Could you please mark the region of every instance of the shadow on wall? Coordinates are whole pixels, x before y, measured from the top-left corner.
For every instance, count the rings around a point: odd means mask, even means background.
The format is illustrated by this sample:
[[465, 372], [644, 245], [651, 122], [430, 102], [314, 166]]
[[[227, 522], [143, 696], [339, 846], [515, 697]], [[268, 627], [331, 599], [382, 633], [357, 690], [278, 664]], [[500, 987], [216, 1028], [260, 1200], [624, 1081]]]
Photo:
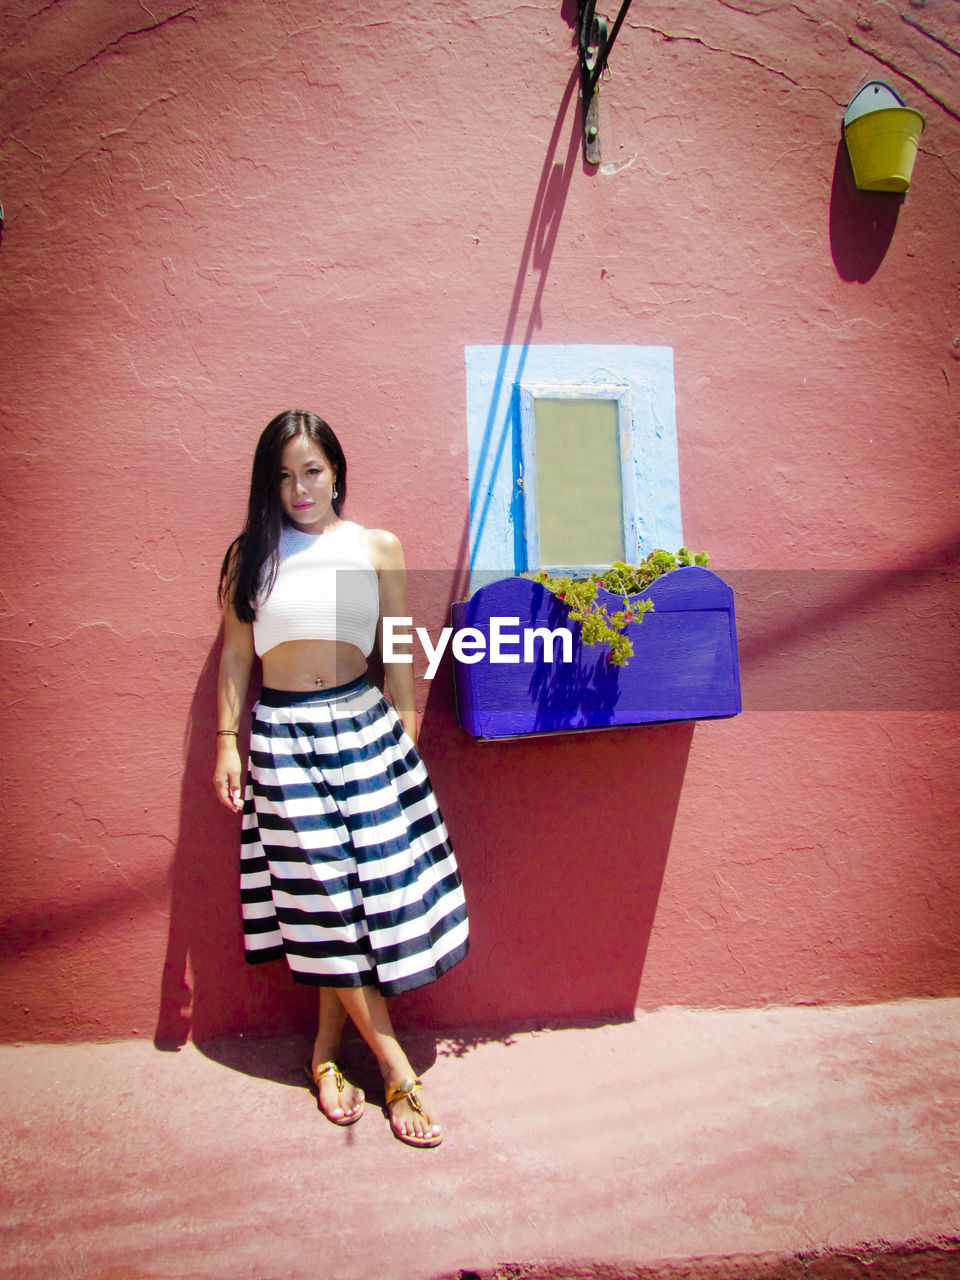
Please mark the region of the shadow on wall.
[[931, 547], [914, 549], [901, 568], [882, 570], [753, 570], [727, 572], [724, 577], [735, 591], [744, 710], [955, 711], [960, 707], [960, 535], [954, 535]]
[[[392, 1007], [398, 1028], [482, 1028], [484, 1033], [459, 1039], [463, 1047], [518, 1025], [555, 1020], [592, 1022], [633, 1018], [693, 733], [693, 724], [670, 724], [479, 745], [456, 725], [450, 657], [446, 657], [431, 684], [421, 732], [421, 746], [462, 868], [471, 920], [472, 953], [440, 982], [396, 998]], [[216, 803], [212, 785], [219, 637], [197, 679], [189, 720], [179, 828], [172, 872], [171, 917], [155, 1043], [167, 1049], [244, 1032], [256, 1037], [316, 1029], [316, 992], [294, 983], [283, 961], [248, 967], [243, 956], [239, 893], [239, 820]], [[504, 349], [521, 330], [525, 347], [538, 327], [546, 277], [581, 143], [576, 68], [566, 85], [544, 161], [505, 326]], [[410, 599], [415, 613], [434, 635], [446, 622], [467, 559], [466, 528], [455, 569], [416, 578], [423, 599]], [[531, 268], [536, 280], [528, 300], [524, 291]], [[561, 155], [565, 123], [571, 132]], [[435, 1050], [422, 1045], [424, 1061]]]
[[895, 193], [862, 191], [857, 189], [845, 141], [842, 136], [837, 147], [830, 203], [829, 223], [831, 252], [838, 274], [848, 282], [865, 282], [870, 280], [879, 268], [891, 244], [904, 196]]
[[[477, 743], [456, 726], [450, 658], [446, 656], [431, 685], [420, 742], [461, 865], [471, 920], [471, 955], [439, 983], [398, 998], [397, 1021], [437, 1027], [506, 1027], [539, 1022], [633, 1018], [693, 733], [691, 722], [513, 741]], [[576, 66], [563, 91], [544, 159], [505, 323], [497, 386], [505, 376], [506, 352], [517, 343], [525, 350], [514, 378], [522, 377], [526, 351], [540, 325], [546, 282], [572, 178], [578, 166], [593, 174], [581, 157], [582, 135]], [[512, 446], [506, 431], [496, 432], [492, 415], [484, 434], [485, 448], [499, 453]], [[449, 616], [450, 593], [432, 602], [426, 616]], [[485, 521], [484, 494], [470, 495], [478, 527]], [[572, 27], [576, 21], [576, 5], [563, 6]]]
[[632, 1020], [668, 855], [694, 729], [691, 722], [478, 743], [456, 725], [449, 661], [445, 659], [432, 686], [421, 733], [422, 749], [461, 865], [471, 919], [471, 955], [436, 986], [400, 998], [403, 1006], [428, 1017], [428, 1025], [449, 1025], [455, 1008], [461, 1025], [506, 1027], [530, 1022]]
[[[633, 1018], [693, 734], [693, 724], [672, 724], [479, 745], [456, 725], [450, 664], [445, 658], [431, 686], [420, 742], [461, 864], [471, 916], [472, 948], [468, 958], [439, 982], [395, 999], [397, 1027], [442, 1029], [482, 1027], [495, 1034], [529, 1022], [626, 1020]], [[196, 684], [189, 723], [180, 822], [172, 871], [170, 922], [154, 1043], [164, 1050], [240, 1033], [263, 1037], [315, 1029], [317, 993], [294, 983], [283, 961], [249, 967], [244, 961], [239, 896], [239, 820], [217, 804], [211, 782], [219, 643], [213, 645]]]
[[[524, 352], [511, 376], [514, 384], [519, 384], [524, 372], [528, 348], [535, 332], [542, 324], [541, 308], [548, 274], [567, 198], [581, 148], [580, 106], [578, 97], [579, 71], [575, 69], [567, 81], [548, 144], [529, 221], [501, 343], [502, 355], [493, 383], [498, 389], [505, 384], [511, 345], [520, 345]], [[474, 544], [478, 545], [494, 494], [480, 489], [481, 478], [498, 472], [503, 454], [514, 447], [510, 426], [512, 415], [507, 413], [498, 428], [499, 396], [494, 395], [483, 435], [483, 448], [475, 466], [475, 489], [469, 496], [474, 526]], [[518, 491], [513, 497], [512, 526], [514, 531], [513, 562], [520, 566], [524, 561], [522, 530], [522, 499]], [[571, 125], [565, 152], [561, 152], [565, 121]], [[528, 280], [534, 278], [533, 293], [529, 296]], [[566, 121], [573, 103], [572, 121]], [[517, 337], [522, 325], [523, 337]], [[588, 167], [581, 160], [581, 170]]]
[[[154, 1042], [158, 1048], [176, 1049], [188, 1040], [245, 1032], [267, 1035], [316, 1022], [316, 994], [294, 985], [283, 965], [248, 966], [244, 960], [239, 891], [239, 850], [240, 818], [218, 805], [212, 783], [216, 721], [216, 687], [220, 648], [219, 636], [207, 657], [196, 684], [188, 722], [179, 827], [171, 873], [170, 922]], [[247, 711], [240, 720], [246, 736], [250, 728]], [[240, 742], [245, 759], [247, 742]]]

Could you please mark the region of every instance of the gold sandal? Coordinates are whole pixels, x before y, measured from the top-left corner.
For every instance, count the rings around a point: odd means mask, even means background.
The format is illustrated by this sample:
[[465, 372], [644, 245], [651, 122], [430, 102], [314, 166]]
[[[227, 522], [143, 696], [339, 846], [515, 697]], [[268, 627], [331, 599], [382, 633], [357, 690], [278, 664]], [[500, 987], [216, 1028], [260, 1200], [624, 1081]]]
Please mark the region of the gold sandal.
[[314, 1071], [311, 1063], [306, 1063], [303, 1070], [316, 1089], [318, 1108], [331, 1123], [341, 1127], [351, 1125], [360, 1119], [364, 1109], [365, 1101], [361, 1092], [361, 1099], [355, 1114], [347, 1114], [341, 1104], [341, 1110], [345, 1111], [341, 1117], [337, 1118], [325, 1111], [320, 1100], [320, 1081], [328, 1075], [333, 1072], [338, 1095], [338, 1104], [344, 1091], [345, 1079], [337, 1063], [331, 1060], [320, 1064]]
[[394, 1102], [405, 1100], [415, 1112], [423, 1117], [427, 1125], [431, 1125], [430, 1117], [424, 1110], [419, 1096], [416, 1090], [422, 1086], [422, 1080], [406, 1078], [395, 1085], [386, 1088], [386, 1101], [391, 1127], [396, 1138], [405, 1144], [420, 1148], [430, 1148], [438, 1146], [442, 1140], [442, 1133], [420, 1137], [405, 1133], [395, 1124], [391, 1107]]

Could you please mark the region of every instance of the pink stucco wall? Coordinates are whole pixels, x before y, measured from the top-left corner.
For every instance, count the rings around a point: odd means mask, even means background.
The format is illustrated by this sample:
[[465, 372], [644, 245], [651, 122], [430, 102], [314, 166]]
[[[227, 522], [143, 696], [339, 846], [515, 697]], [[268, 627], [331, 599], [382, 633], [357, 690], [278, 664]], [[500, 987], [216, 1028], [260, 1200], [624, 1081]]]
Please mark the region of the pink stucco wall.
[[[449, 669], [425, 686], [423, 747], [461, 859], [473, 918], [471, 959], [434, 988], [403, 998], [400, 1018], [449, 1026], [628, 1013], [636, 1006], [861, 1000], [960, 992], [955, 598], [939, 575], [919, 601], [893, 569], [956, 563], [960, 346], [960, 81], [946, 3], [855, 6], [843, 1], [634, 5], [601, 93], [606, 172], [587, 171], [579, 153], [572, 0], [522, 4], [184, 0], [43, 5], [13, 0], [0, 10], [0, 194], [6, 219], [0, 251], [0, 385], [3, 389], [3, 911], [0, 1032], [7, 1039], [206, 1035], [307, 1025], [313, 1001], [276, 967], [244, 969], [238, 922], [235, 821], [212, 800], [217, 565], [242, 516], [252, 443], [271, 414], [292, 404], [316, 408], [341, 432], [351, 464], [350, 517], [398, 531], [416, 571], [418, 622], [438, 629], [464, 563], [468, 503], [463, 346], [474, 342], [636, 343], [674, 348], [684, 534], [737, 587], [746, 712], [735, 720], [495, 745], [470, 742], [453, 723]], [[843, 107], [863, 80], [879, 73], [928, 117], [909, 196], [857, 196], [839, 142]], [[879, 671], [866, 698], [849, 691], [865, 670]]]

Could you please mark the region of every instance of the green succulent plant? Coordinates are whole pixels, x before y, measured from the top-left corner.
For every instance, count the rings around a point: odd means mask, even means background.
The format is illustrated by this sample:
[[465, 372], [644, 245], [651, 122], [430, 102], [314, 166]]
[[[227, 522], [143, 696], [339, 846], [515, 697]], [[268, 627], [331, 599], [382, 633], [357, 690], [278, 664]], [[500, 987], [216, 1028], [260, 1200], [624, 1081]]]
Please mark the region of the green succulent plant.
[[[618, 560], [608, 568], [581, 578], [570, 576], [553, 577], [542, 569], [526, 575], [553, 593], [568, 606], [571, 618], [581, 623], [582, 642], [591, 645], [603, 643], [609, 644], [608, 663], [622, 667], [633, 655], [633, 646], [625, 631], [630, 622], [641, 622], [644, 614], [654, 608], [652, 601], [631, 601], [630, 597], [645, 590], [656, 578], [677, 568], [695, 565], [706, 567], [710, 557], [705, 553], [692, 553], [684, 546], [675, 554], [659, 549], [652, 551], [642, 563], [632, 566]], [[623, 608], [611, 614], [605, 604], [598, 603], [596, 597], [600, 587], [623, 599]]]

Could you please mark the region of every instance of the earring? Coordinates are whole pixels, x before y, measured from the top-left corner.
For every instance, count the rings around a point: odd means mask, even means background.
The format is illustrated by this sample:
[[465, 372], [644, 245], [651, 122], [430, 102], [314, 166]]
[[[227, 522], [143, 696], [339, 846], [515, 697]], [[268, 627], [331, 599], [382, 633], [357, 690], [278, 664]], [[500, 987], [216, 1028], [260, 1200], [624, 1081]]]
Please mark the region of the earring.
[[338, 497], [338, 490], [335, 482], [332, 491], [332, 497], [335, 501]]

